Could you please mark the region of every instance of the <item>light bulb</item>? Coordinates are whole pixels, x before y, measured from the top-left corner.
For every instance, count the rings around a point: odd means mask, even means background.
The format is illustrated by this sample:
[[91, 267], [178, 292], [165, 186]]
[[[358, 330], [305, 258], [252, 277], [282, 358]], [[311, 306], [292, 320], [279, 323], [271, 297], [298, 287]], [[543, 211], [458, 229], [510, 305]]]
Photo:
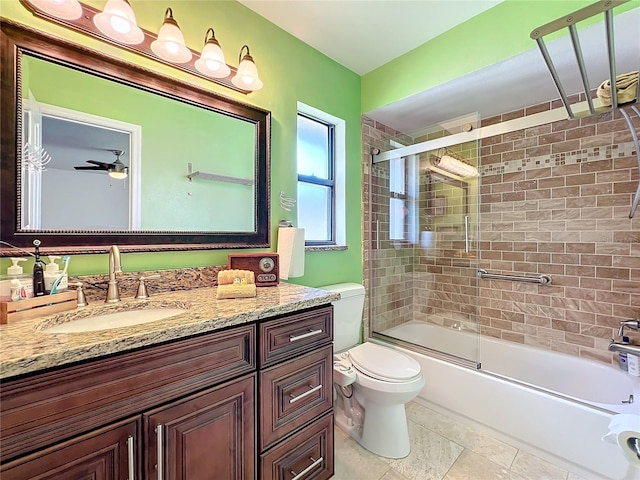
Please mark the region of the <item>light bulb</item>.
[[132, 8], [126, 0], [108, 0], [103, 11], [95, 15], [93, 21], [97, 28], [105, 35], [113, 40], [129, 45], [140, 44], [144, 39], [144, 33], [137, 25], [135, 15]]
[[[230, 69], [227, 65], [224, 56], [224, 54], [218, 42], [215, 38], [213, 29], [209, 28], [205, 35], [205, 44], [203, 48], [199, 59], [195, 63], [196, 69], [206, 76], [214, 78], [226, 78], [230, 73]], [[208, 37], [210, 33], [212, 37]]]
[[151, 43], [151, 49], [160, 58], [173, 63], [186, 63], [190, 61], [192, 57], [191, 51], [186, 47], [183, 35], [177, 23], [173, 18], [171, 8], [167, 8], [164, 20], [159, 32], [156, 40]]
[[57, 18], [67, 20], [74, 20], [80, 18], [82, 15], [83, 10], [78, 0], [30, 0], [29, 2], [39, 9]]

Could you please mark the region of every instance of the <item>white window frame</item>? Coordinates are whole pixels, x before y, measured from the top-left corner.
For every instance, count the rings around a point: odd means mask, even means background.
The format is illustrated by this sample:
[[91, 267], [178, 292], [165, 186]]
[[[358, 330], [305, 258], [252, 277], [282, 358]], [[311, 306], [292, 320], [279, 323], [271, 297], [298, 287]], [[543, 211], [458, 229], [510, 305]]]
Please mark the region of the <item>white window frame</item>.
[[[306, 115], [313, 117], [323, 122], [333, 125], [334, 129], [334, 163], [333, 167], [334, 177], [334, 216], [332, 237], [335, 238], [335, 246], [340, 247], [346, 246], [346, 123], [344, 120], [301, 102], [297, 102], [297, 112]], [[329, 249], [334, 246], [332, 243], [331, 245], [317, 245], [320, 247]]]

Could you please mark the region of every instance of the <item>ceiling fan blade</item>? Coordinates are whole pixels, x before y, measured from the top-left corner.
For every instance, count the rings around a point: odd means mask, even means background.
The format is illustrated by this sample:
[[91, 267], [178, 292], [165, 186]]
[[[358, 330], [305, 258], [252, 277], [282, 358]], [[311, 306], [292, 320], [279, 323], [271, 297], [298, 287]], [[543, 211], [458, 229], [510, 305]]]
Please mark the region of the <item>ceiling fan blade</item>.
[[106, 171], [107, 169], [100, 166], [75, 166], [74, 169], [77, 170], [85, 170], [102, 171]]
[[92, 164], [100, 166], [105, 169], [108, 169], [109, 165], [111, 165], [111, 163], [92, 160], [88, 160], [85, 162]]

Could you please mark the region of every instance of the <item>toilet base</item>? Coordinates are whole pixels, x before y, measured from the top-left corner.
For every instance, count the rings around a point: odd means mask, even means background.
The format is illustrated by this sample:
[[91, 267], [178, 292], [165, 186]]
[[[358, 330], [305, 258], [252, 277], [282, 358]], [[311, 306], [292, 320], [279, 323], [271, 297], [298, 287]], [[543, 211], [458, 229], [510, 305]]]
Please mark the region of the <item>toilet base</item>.
[[335, 407], [335, 423], [338, 427], [366, 449], [375, 454], [383, 457], [396, 459], [406, 457], [410, 452], [410, 443], [404, 404], [390, 406], [386, 405], [376, 405], [369, 402], [365, 409], [364, 422], [361, 428], [348, 417], [342, 409]]

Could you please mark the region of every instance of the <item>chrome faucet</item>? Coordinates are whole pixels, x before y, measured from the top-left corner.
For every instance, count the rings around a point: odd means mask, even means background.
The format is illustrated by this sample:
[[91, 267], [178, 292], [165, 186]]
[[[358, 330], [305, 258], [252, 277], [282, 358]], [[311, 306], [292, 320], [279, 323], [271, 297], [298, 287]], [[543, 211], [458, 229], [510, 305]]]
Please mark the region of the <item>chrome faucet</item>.
[[636, 345], [626, 344], [616, 342], [612, 339], [608, 347], [608, 350], [614, 352], [625, 353], [633, 355], [640, 356], [640, 345]]
[[116, 245], [112, 245], [109, 250], [109, 277], [107, 293], [105, 303], [115, 303], [120, 301], [118, 286], [116, 278], [116, 273], [122, 273], [120, 252], [118, 247]]
[[624, 328], [627, 327], [632, 329], [633, 330], [640, 331], [640, 319], [634, 319], [636, 320], [631, 320], [621, 321], [620, 324], [620, 328], [618, 334], [621, 338], [624, 334]]
[[[640, 355], [640, 345], [632, 345], [625, 343], [619, 343], [612, 339], [608, 347], [609, 352], [610, 351], [635, 355]], [[620, 321], [620, 327], [618, 333], [620, 337], [624, 337], [624, 331], [625, 327], [629, 328], [633, 330], [640, 331], [640, 319], [636, 319], [632, 320]]]

